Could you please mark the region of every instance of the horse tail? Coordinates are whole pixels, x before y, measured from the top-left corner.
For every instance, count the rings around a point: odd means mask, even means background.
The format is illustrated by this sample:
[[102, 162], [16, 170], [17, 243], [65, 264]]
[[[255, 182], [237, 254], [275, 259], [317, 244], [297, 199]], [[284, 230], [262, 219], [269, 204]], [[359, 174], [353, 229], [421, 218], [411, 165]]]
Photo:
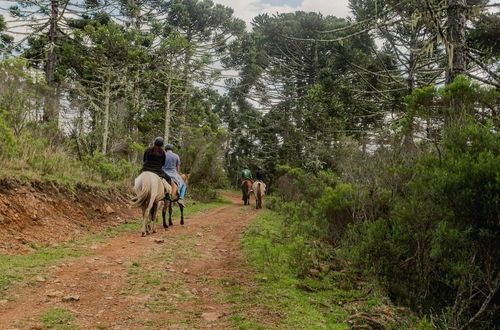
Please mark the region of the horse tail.
[[261, 197], [261, 184], [259, 181], [257, 184], [257, 190], [256, 195], [257, 193], [259, 200]]
[[136, 191], [136, 197], [135, 195], [132, 199], [132, 206], [135, 207], [139, 207], [143, 205], [148, 201], [150, 194], [150, 188], [146, 182], [144, 182], [145, 176], [141, 174], [135, 181], [134, 188], [135, 193]]

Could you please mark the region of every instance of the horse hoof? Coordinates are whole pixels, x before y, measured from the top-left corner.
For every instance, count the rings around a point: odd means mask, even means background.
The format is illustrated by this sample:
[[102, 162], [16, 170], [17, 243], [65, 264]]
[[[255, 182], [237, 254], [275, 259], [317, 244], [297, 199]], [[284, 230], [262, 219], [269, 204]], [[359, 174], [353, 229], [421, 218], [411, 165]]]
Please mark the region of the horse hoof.
[[145, 231], [144, 233], [143, 231], [141, 234], [141, 237], [145, 237], [146, 235]]
[[182, 222], [179, 224], [184, 225], [184, 221], [180, 221]]

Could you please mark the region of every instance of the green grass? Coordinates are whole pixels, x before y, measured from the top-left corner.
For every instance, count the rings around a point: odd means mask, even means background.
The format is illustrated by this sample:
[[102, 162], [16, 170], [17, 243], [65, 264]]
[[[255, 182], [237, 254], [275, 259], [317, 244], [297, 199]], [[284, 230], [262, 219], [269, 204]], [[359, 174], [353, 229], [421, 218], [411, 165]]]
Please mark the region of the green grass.
[[16, 284], [28, 284], [32, 283], [32, 279], [37, 275], [45, 275], [48, 266], [61, 264], [65, 261], [91, 253], [70, 243], [66, 243], [56, 248], [40, 248], [34, 252], [26, 255], [16, 255], [12, 256], [0, 255], [0, 297], [6, 297], [6, 290]]
[[286, 219], [277, 213], [267, 210], [260, 213], [257, 218], [247, 230], [242, 240], [242, 246], [249, 262], [256, 270], [254, 277], [254, 285], [243, 284], [227, 279], [227, 295], [221, 299], [233, 305], [233, 314], [230, 319], [236, 329], [250, 329], [288, 328], [293, 329], [350, 329], [353, 323], [364, 322], [351, 317], [362, 312], [390, 328], [405, 328], [408, 324], [396, 314], [388, 299], [370, 283], [359, 284], [343, 272], [331, 270], [327, 268], [321, 270], [315, 276], [303, 275], [303, 271], [299, 271], [297, 265], [307, 262], [308, 254], [304, 255], [305, 248], [309, 243], [302, 237], [291, 237], [286, 224]]
[[43, 322], [44, 328], [53, 329], [76, 329], [80, 328], [74, 323], [75, 318], [74, 314], [66, 309], [62, 308], [52, 308], [45, 312], [41, 316], [41, 321]]

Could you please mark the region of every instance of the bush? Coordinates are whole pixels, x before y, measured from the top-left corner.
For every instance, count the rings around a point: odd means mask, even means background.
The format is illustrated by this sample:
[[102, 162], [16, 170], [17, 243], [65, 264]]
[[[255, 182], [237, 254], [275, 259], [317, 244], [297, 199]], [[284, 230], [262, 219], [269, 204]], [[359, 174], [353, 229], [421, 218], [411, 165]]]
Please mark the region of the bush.
[[279, 166], [277, 170], [280, 175], [276, 182], [276, 189], [279, 199], [268, 199], [268, 207], [287, 215], [290, 226], [295, 233], [326, 241], [334, 245], [338, 244], [346, 229], [348, 224], [353, 222], [356, 206], [356, 202], [354, 198], [354, 185], [341, 183], [339, 178], [330, 171], [321, 171], [317, 175], [309, 174], [300, 169], [283, 166]]
[[7, 125], [5, 121], [3, 113], [0, 110], [0, 158], [7, 159], [14, 157], [17, 153], [17, 144], [11, 129]]
[[93, 171], [101, 176], [103, 180], [108, 180], [115, 181], [127, 179], [131, 178], [139, 174], [139, 169], [131, 163], [123, 159], [119, 159], [116, 163], [99, 153], [94, 153], [96, 154], [84, 156], [82, 160], [83, 164], [90, 170]]
[[[378, 276], [387, 286], [392, 297], [400, 302], [424, 313], [442, 313], [450, 326], [460, 327], [467, 323], [482, 306], [487, 307], [476, 321], [476, 326], [483, 328], [491, 327], [491, 314], [495, 308], [495, 300], [489, 301], [500, 284], [498, 276], [500, 269], [500, 249], [497, 240], [500, 235], [498, 207], [500, 192], [500, 148], [498, 134], [491, 127], [474, 124], [452, 127], [446, 131], [441, 155], [429, 155], [418, 160], [413, 167], [407, 169], [413, 179], [408, 182], [406, 194], [397, 200], [388, 218], [365, 223], [351, 227], [340, 253], [351, 261], [360, 270]], [[450, 306], [460, 306], [459, 310]]]

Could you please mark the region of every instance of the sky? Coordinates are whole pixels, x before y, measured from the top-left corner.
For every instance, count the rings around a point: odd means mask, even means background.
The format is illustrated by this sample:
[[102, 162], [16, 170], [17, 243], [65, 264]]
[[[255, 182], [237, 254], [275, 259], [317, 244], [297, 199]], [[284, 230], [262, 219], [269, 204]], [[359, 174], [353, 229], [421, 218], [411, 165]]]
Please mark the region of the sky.
[[307, 11], [320, 12], [325, 15], [333, 15], [339, 17], [345, 17], [349, 15], [348, 0], [213, 0], [214, 2], [233, 8], [235, 16], [244, 20], [248, 23], [250, 23], [253, 17], [263, 13], [278, 13], [300, 11], [298, 10]]

